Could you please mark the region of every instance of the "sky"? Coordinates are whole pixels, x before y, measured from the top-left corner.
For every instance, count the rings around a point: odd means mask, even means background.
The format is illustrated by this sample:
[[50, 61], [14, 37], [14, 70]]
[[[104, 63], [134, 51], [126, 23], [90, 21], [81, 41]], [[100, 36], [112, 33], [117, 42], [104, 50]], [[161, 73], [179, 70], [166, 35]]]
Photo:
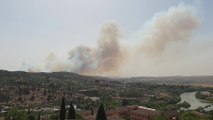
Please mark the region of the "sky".
[[[10, 70], [14, 71], [18, 70], [34, 72], [39, 72], [66, 71], [92, 75], [127, 76], [159, 76], [182, 75], [213, 75], [213, 34], [213, 29], [212, 0], [163, 0], [159, 1], [153, 0], [59, 0], [38, 0], [34, 1], [24, 0], [2, 0], [0, 3], [0, 69]], [[161, 40], [157, 37], [163, 37]], [[174, 26], [178, 29], [172, 27]]]

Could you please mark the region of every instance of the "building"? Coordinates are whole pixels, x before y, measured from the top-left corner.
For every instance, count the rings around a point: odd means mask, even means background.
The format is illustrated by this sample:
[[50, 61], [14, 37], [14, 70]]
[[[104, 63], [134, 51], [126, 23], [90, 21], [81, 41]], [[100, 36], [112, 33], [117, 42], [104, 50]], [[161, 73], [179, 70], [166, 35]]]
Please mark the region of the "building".
[[[142, 106], [128, 106], [124, 107], [120, 107], [110, 110], [106, 111], [106, 115], [108, 119], [109, 120], [123, 120], [127, 119], [132, 120], [153, 120], [157, 117], [161, 115], [162, 115], [162, 112], [159, 111], [154, 109]], [[89, 120], [95, 120], [96, 116], [96, 113], [93, 114], [92, 115], [90, 110], [79, 110], [78, 112], [84, 119]], [[163, 112], [163, 114], [169, 120], [179, 120], [178, 117], [179, 119], [178, 113], [175, 111], [169, 111], [167, 112]]]
[[138, 106], [138, 109], [136, 110], [131, 111], [130, 116], [130, 120], [152, 120], [156, 117], [159, 116], [159, 111], [158, 111], [154, 109], [141, 106]]

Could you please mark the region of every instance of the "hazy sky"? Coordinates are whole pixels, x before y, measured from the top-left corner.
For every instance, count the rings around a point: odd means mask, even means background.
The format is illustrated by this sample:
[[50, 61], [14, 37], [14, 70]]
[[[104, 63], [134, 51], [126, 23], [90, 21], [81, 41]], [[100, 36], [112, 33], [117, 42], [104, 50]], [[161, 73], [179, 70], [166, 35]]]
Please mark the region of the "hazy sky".
[[[119, 72], [107, 72], [107, 75], [132, 76], [147, 75], [208, 75], [213, 74], [213, 23], [212, 25], [213, 17], [212, 13], [213, 9], [213, 1], [211, 0], [157, 0], [59, 0], [0, 0], [0, 69], [15, 70], [26, 70], [30, 67], [42, 66], [45, 64], [47, 57], [50, 53], [54, 53], [60, 61], [67, 61], [70, 51], [80, 45], [84, 45], [92, 47], [96, 46], [96, 42], [100, 37], [100, 31], [105, 23], [109, 21], [117, 22], [116, 23], [119, 27], [123, 46], [130, 44], [137, 44], [138, 35], [146, 27], [146, 23], [152, 20], [156, 14], [168, 11], [172, 7], [176, 7], [180, 5], [188, 6], [192, 7], [199, 21], [199, 25], [193, 32], [188, 42], [183, 46], [181, 45], [182, 50], [173, 49], [178, 54], [174, 56], [173, 50], [166, 51], [157, 58], [155, 57], [143, 58], [147, 56], [143, 54], [140, 58], [134, 57], [128, 59], [126, 64], [121, 67], [119, 65]], [[73, 69], [60, 69], [72, 72]], [[125, 49], [135, 49], [129, 46]], [[41, 71], [51, 71], [45, 69], [41, 69]], [[96, 53], [96, 57], [100, 53]], [[150, 59], [154, 59], [151, 63]], [[97, 70], [103, 70], [102, 68]]]

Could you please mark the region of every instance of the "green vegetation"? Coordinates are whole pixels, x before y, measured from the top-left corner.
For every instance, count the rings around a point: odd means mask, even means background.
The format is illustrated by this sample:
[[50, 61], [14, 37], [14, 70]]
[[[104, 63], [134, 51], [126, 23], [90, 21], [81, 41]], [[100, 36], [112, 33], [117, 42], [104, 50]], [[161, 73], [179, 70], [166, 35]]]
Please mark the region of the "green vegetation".
[[103, 105], [104, 104], [101, 104], [98, 109], [96, 117], [96, 120], [107, 120], [107, 119]]
[[[181, 111], [178, 117], [180, 120], [212, 120], [213, 116], [209, 115], [211, 114], [206, 115], [204, 114], [192, 111], [187, 111], [183, 112], [185, 111]], [[155, 118], [154, 120], [168, 120], [168, 118], [166, 118], [162, 113], [161, 115]]]
[[6, 102], [10, 100], [9, 97], [9, 95], [5, 93], [0, 93], [0, 102]]
[[198, 93], [197, 91], [195, 95], [196, 97], [196, 98], [208, 101], [213, 103], [213, 93], [209, 92], [202, 92], [198, 91]]
[[38, 120], [38, 115], [34, 114], [36, 113], [26, 112], [26, 110], [22, 109], [14, 108], [8, 112], [5, 117], [5, 120], [36, 120], [36, 117]]
[[76, 119], [75, 110], [72, 104], [72, 103], [71, 101], [70, 106], [68, 113], [68, 119]]
[[127, 106], [129, 104], [128, 100], [124, 99], [123, 98], [121, 106], [122, 105], [123, 106]]
[[199, 113], [195, 112], [191, 112], [190, 111], [186, 112], [182, 112], [180, 115], [180, 119], [183, 120], [211, 120], [211, 116], [210, 115], [206, 115]]
[[191, 106], [188, 102], [184, 101], [184, 102], [178, 104], [179, 107], [185, 108], [189, 108]]
[[[64, 72], [46, 73], [36, 73], [16, 72], [0, 71], [0, 102], [2, 106], [10, 107], [5, 111], [8, 111], [7, 117], [13, 113], [8, 112], [13, 108], [19, 108], [18, 113], [15, 114], [25, 114], [19, 110], [28, 109], [32, 109], [38, 111], [32, 114], [36, 119], [39, 113], [41, 118], [45, 116], [50, 119], [59, 119], [59, 113], [61, 119], [65, 119], [69, 116], [69, 112], [66, 112], [65, 105], [66, 107], [65, 101], [61, 100], [62, 97], [65, 96], [67, 100], [72, 100], [72, 103], [76, 105], [80, 109], [87, 110], [91, 110], [91, 108], [98, 108], [102, 102], [106, 110], [110, 110], [117, 107], [131, 105], [139, 105], [148, 107], [156, 109], [162, 111], [178, 110], [182, 107], [189, 108], [189, 104], [185, 102], [178, 104], [181, 100], [180, 98], [180, 94], [185, 92], [202, 91], [207, 91], [213, 94], [213, 89], [211, 88], [178, 84], [159, 84], [159, 80], [154, 81], [151, 79], [158, 79], [156, 78], [137, 78], [138, 80], [135, 80], [136, 78], [122, 79], [112, 79], [101, 77], [83, 76], [71, 73]], [[178, 78], [176, 82], [180, 79], [184, 79], [183, 82], [184, 82], [192, 78], [184, 77], [172, 77], [172, 79]], [[58, 110], [61, 104], [61, 113], [52, 110], [55, 106]], [[81, 115], [76, 112], [76, 119], [82, 119]], [[165, 77], [163, 78], [158, 78], [162, 81], [170, 79], [170, 77]], [[204, 113], [205, 115], [210, 114], [201, 109], [198, 112]], [[202, 94], [197, 94], [197, 98], [208, 99], [203, 96], [198, 96]], [[1, 118], [5, 114], [0, 114]], [[212, 83], [211, 79], [208, 83]], [[29, 119], [33, 119], [32, 117], [28, 117]]]
[[38, 119], [36, 120], [40, 120], [41, 118], [40, 119], [40, 114], [38, 114]]
[[59, 116], [56, 114], [52, 114], [49, 116], [49, 120], [59, 120]]
[[63, 97], [62, 100], [60, 110], [59, 116], [60, 120], [65, 120], [66, 111], [65, 106], [65, 97]]
[[13, 109], [9, 111], [5, 118], [5, 120], [12, 120], [10, 119], [15, 120], [26, 120], [27, 119], [27, 115], [26, 111], [23, 110]]
[[76, 119], [79, 120], [85, 120], [80, 114], [76, 113]]

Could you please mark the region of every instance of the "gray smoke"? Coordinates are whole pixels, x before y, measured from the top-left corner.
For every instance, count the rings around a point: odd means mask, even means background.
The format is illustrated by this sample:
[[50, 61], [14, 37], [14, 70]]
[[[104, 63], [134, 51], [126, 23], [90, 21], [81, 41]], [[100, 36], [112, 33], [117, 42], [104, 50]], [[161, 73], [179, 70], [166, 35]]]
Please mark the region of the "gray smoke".
[[[79, 46], [71, 50], [68, 54], [69, 56], [67, 60], [62, 62], [58, 60], [54, 54], [50, 54], [47, 59], [46, 67], [44, 69], [47, 71], [66, 71], [78, 73], [83, 74], [102, 74], [109, 73], [112, 75], [116, 75], [123, 66], [129, 66], [136, 64], [138, 65], [142, 62], [146, 62], [138, 56], [145, 54], [152, 55], [156, 56], [162, 53], [170, 46], [177, 43], [182, 42], [188, 41], [193, 32], [198, 27], [199, 21], [195, 14], [193, 9], [187, 6], [179, 5], [179, 6], [171, 8], [167, 11], [156, 14], [153, 19], [146, 24], [146, 28], [143, 32], [139, 34], [142, 44], [138, 45], [133, 45], [135, 47], [130, 47], [127, 45], [124, 47], [120, 40], [121, 34], [118, 25], [114, 22], [108, 22], [104, 24], [101, 30], [100, 37], [97, 43], [96, 47], [92, 48], [85, 45]], [[123, 68], [124, 73], [128, 73], [128, 67], [125, 72]], [[141, 70], [137, 68], [132, 68], [139, 71]], [[132, 61], [140, 61], [136, 63], [133, 63]], [[138, 51], [138, 47], [139, 45], [139, 53]], [[131, 60], [136, 59], [138, 60]], [[131, 55], [128, 54], [131, 53]]]
[[72, 72], [87, 74], [96, 73], [100, 73], [116, 71], [117, 69], [125, 58], [125, 54], [122, 50], [119, 40], [120, 36], [120, 33], [117, 24], [114, 22], [109, 22], [105, 24], [104, 25], [101, 31], [101, 35], [100, 38], [97, 43], [97, 47], [95, 48], [91, 48], [84, 46], [83, 45], [71, 50], [69, 53], [69, 61], [71, 62], [72, 66], [69, 71], [74, 71]]
[[163, 12], [156, 14], [152, 21], [149, 23], [148, 27], [143, 35], [143, 43], [140, 49], [144, 52], [150, 55], [158, 55], [158, 54], [163, 52], [167, 47], [178, 42], [183, 42], [188, 41], [193, 32], [195, 31], [198, 26], [199, 22], [197, 17], [195, 16], [193, 8], [181, 5], [177, 6], [179, 7], [174, 7], [170, 8], [167, 12]]

